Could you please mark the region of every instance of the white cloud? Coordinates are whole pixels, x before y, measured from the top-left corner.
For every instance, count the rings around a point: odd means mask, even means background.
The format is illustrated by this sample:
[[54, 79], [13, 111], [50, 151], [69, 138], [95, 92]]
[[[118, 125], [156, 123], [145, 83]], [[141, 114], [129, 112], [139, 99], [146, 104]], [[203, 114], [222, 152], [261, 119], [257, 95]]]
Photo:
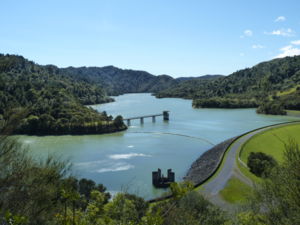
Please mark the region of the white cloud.
[[265, 34], [280, 36], [284, 36], [289, 37], [294, 36], [294, 31], [290, 28], [285, 29], [281, 28], [283, 29], [274, 30], [271, 32], [265, 32]]
[[287, 19], [283, 16], [280, 16], [276, 18], [275, 21], [276, 22], [282, 22], [286, 20]]
[[286, 46], [280, 49], [281, 53], [274, 58], [282, 58], [287, 56], [291, 56], [300, 55], [300, 49], [292, 46], [293, 45], [290, 45]]
[[260, 49], [265, 48], [265, 46], [257, 44], [252, 45], [252, 48], [255, 49]]
[[294, 40], [296, 41], [291, 41], [291, 44], [296, 45], [300, 45], [300, 40]]
[[252, 30], [247, 29], [247, 30], [244, 31], [244, 35], [247, 36], [252, 36], [253, 34]]

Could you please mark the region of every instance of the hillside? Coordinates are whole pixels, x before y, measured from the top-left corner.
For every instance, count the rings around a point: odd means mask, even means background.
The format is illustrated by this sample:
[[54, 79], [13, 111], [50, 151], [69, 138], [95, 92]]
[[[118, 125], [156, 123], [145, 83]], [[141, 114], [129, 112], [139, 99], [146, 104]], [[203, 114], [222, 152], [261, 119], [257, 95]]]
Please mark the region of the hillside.
[[109, 116], [104, 113], [99, 113], [82, 105], [85, 104], [92, 104], [113, 101], [108, 97], [103, 89], [97, 85], [62, 75], [59, 68], [51, 65], [45, 66], [38, 65], [20, 56], [0, 54], [0, 125], [6, 122], [10, 117], [18, 112], [26, 112], [26, 114], [14, 133], [29, 134], [71, 134], [94, 133], [101, 133], [112, 132], [125, 129], [127, 127], [118, 119], [114, 120]]
[[223, 77], [225, 77], [221, 75], [207, 75], [203, 76], [194, 78], [176, 78], [179, 82], [171, 87], [165, 90], [159, 92], [154, 95], [159, 98], [170, 97], [174, 97], [192, 99], [199, 95], [200, 91], [201, 92], [205, 93], [205, 89], [211, 85], [213, 81], [214, 81]]
[[[191, 80], [181, 83], [176, 86], [160, 92], [155, 96], [160, 97], [180, 97], [193, 99], [193, 105], [196, 107], [222, 107], [226, 108], [245, 107], [253, 107], [261, 105], [267, 105], [267, 108], [273, 107], [275, 103], [286, 109], [300, 109], [300, 96], [299, 92], [300, 78], [300, 56], [296, 56], [294, 57], [288, 57], [280, 59], [276, 59], [266, 62], [261, 63], [253, 67], [238, 71], [225, 77], [216, 77], [215, 79], [203, 80]], [[267, 113], [263, 109], [262, 113]]]
[[144, 71], [126, 70], [120, 69], [113, 66], [108, 66], [104, 67], [83, 67], [77, 68], [71, 67], [65, 68], [60, 71], [64, 75], [82, 81], [87, 81], [87, 82], [100, 84], [102, 88], [104, 88], [108, 95], [118, 95], [126, 93], [154, 93], [163, 90], [172, 86], [180, 82], [169, 76], [165, 75], [155, 76], [149, 73]]

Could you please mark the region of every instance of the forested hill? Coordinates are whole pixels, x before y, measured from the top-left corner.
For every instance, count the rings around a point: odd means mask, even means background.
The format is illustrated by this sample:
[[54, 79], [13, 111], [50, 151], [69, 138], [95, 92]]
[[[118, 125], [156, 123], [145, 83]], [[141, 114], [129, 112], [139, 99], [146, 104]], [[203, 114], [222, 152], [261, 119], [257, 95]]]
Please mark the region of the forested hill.
[[25, 111], [26, 113], [19, 126], [15, 131], [16, 133], [37, 134], [71, 134], [94, 133], [101, 133], [112, 132], [125, 129], [126, 127], [119, 117], [114, 120], [109, 116], [104, 113], [99, 113], [82, 105], [106, 102], [111, 100], [100, 86], [88, 82], [63, 75], [58, 67], [50, 65], [46, 66], [41, 66], [27, 60], [21, 56], [0, 54], [0, 126], [8, 120], [10, 116], [15, 114], [20, 111]]
[[192, 99], [194, 98], [201, 92], [205, 93], [207, 87], [208, 87], [215, 81], [225, 76], [219, 75], [207, 75], [203, 76], [194, 78], [193, 77], [185, 78], [177, 78], [178, 83], [169, 88], [162, 91], [160, 91], [155, 94], [157, 98], [170, 97], [174, 97]]
[[100, 84], [106, 91], [108, 95], [118, 95], [126, 93], [154, 93], [163, 90], [172, 86], [180, 82], [169, 76], [165, 75], [155, 76], [145, 71], [127, 70], [120, 69], [113, 66], [108, 66], [104, 67], [82, 67], [78, 68], [70, 67], [61, 69], [61, 73], [69, 77], [83, 81]]
[[251, 68], [241, 70], [224, 77], [216, 77], [215, 79], [205, 80], [191, 80], [183, 82], [174, 87], [168, 89], [157, 93], [157, 97], [180, 97], [193, 99], [193, 105], [196, 107], [222, 107], [227, 108], [250, 107], [260, 106], [260, 112], [267, 113], [272, 111], [272, 108], [280, 114], [284, 113], [281, 109], [300, 109], [300, 95], [299, 91], [300, 81], [300, 56], [296, 56], [294, 57], [288, 57], [280, 59], [276, 59], [261, 63]]

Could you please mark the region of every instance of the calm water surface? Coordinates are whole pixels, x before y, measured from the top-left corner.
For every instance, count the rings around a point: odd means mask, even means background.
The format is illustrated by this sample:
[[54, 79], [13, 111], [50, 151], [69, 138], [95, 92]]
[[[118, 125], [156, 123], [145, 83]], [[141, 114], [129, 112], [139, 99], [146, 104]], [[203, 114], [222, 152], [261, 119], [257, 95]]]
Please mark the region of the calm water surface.
[[172, 168], [176, 174], [176, 180], [181, 180], [193, 161], [214, 144], [256, 128], [276, 123], [295, 120], [293, 117], [281, 116], [269, 116], [256, 114], [254, 109], [192, 109], [190, 100], [186, 100], [174, 98], [157, 99], [149, 94], [126, 94], [115, 98], [116, 102], [92, 106], [99, 111], [104, 111], [114, 116], [121, 114], [124, 118], [129, 117], [161, 113], [165, 110], [170, 110], [170, 122], [163, 122], [162, 117], [157, 117], [156, 122], [152, 124], [152, 118], [145, 119], [142, 126], [139, 120], [133, 121], [127, 131], [107, 135], [57, 136], [36, 137], [32, 136], [21, 136], [20, 140], [29, 147], [34, 156], [43, 158], [48, 154], [57, 154], [63, 159], [69, 159], [73, 164], [73, 173], [78, 176], [92, 179], [99, 183], [103, 183], [112, 193], [120, 191], [127, 191], [149, 199], [160, 195], [163, 191], [152, 188], [151, 171], [161, 168], [165, 174], [168, 168]]

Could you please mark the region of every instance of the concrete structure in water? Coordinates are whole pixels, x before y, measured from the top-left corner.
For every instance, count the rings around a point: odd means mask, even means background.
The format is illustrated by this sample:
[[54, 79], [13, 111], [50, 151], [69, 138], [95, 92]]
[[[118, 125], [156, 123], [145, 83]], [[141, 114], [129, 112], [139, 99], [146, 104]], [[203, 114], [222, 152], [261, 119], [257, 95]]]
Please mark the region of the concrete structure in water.
[[175, 174], [176, 173], [172, 172], [172, 169], [168, 169], [167, 172], [167, 177], [163, 177], [165, 176], [161, 173], [161, 169], [158, 168], [158, 170], [152, 172], [152, 184], [157, 188], [165, 188], [169, 187], [172, 182], [175, 182]]
[[125, 121], [127, 121], [127, 125], [130, 126], [131, 124], [131, 120], [134, 120], [138, 119], [140, 120], [140, 124], [143, 124], [144, 122], [144, 118], [148, 118], [152, 117], [152, 121], [153, 123], [156, 122], [156, 117], [159, 116], [163, 116], [163, 121], [169, 121], [169, 111], [164, 111], [160, 114], [156, 114], [141, 116], [126, 118], [122, 119]]

